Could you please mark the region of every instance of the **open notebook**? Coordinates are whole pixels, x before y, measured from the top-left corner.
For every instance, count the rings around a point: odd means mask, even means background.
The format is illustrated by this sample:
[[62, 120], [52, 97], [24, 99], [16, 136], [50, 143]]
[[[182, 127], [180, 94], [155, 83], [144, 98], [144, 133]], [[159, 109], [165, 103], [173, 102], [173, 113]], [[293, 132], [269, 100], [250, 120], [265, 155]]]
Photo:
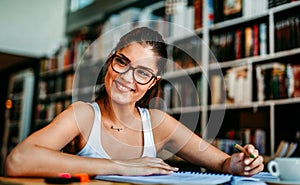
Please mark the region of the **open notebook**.
[[251, 177], [233, 176], [234, 175], [224, 174], [203, 173], [191, 172], [176, 172], [169, 175], [161, 175], [139, 176], [127, 176], [111, 175], [101, 176], [99, 175], [94, 178], [100, 180], [119, 182], [123, 182], [137, 184], [199, 184], [205, 185], [220, 184], [243, 185], [267, 185], [266, 181], [272, 180], [272, 181], [280, 179], [273, 177], [269, 172], [262, 172]]
[[139, 176], [123, 176], [113, 175], [101, 176], [99, 175], [95, 177], [95, 179], [100, 180], [112, 181], [119, 182], [136, 183], [145, 184], [222, 184], [231, 181], [232, 175], [222, 174], [199, 173], [193, 172], [175, 172], [175, 173], [168, 175], [161, 175]]

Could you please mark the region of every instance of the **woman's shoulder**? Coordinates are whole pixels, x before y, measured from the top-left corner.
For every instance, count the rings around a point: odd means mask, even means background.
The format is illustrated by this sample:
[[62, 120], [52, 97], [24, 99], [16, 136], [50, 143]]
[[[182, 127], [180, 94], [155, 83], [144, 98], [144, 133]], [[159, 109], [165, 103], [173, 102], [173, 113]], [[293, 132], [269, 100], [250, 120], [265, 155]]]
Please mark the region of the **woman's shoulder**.
[[164, 125], [177, 124], [177, 122], [174, 118], [164, 111], [157, 109], [149, 109], [149, 111], [152, 123], [156, 125], [157, 124], [162, 125], [162, 124]]
[[[81, 101], [75, 101], [77, 102], [73, 102], [69, 107], [70, 111], [71, 110], [74, 117], [76, 121], [77, 125], [80, 129], [81, 130], [89, 130], [93, 124], [94, 120], [94, 116], [95, 114], [93, 108], [90, 103]], [[87, 125], [90, 125], [90, 127], [87, 127]]]
[[161, 110], [157, 109], [148, 109], [151, 116], [160, 116], [167, 115], [167, 113]]
[[90, 103], [85, 102], [81, 101], [75, 101], [77, 102], [73, 102], [68, 108], [71, 112], [72, 111], [77, 118], [84, 118], [86, 119], [88, 117], [93, 117], [94, 115], [94, 111]]
[[73, 102], [70, 106], [70, 108], [75, 109], [82, 110], [86, 110], [88, 111], [93, 110], [91, 104], [92, 106], [92, 103], [80, 101], [75, 101], [77, 102]]

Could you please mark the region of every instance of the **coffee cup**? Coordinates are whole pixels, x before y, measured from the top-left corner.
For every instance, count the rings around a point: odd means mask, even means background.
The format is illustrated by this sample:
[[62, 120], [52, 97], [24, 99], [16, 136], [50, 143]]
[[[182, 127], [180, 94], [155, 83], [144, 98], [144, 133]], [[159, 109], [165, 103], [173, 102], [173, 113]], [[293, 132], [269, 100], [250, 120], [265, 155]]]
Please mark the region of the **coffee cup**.
[[281, 179], [279, 180], [288, 181], [300, 181], [300, 157], [293, 157], [289, 158], [285, 157], [278, 157], [268, 163], [268, 170], [270, 173], [272, 175]]

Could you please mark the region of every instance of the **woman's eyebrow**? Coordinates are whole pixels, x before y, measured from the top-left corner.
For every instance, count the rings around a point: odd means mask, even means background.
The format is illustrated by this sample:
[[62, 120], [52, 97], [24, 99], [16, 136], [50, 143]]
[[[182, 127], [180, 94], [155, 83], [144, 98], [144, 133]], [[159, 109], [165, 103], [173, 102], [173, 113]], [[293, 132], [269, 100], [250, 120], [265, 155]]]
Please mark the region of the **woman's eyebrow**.
[[[128, 62], [131, 63], [131, 60], [125, 56], [125, 55], [121, 53], [117, 53], [116, 55], [124, 59]], [[140, 65], [136, 66], [147, 70], [148, 70], [153, 73], [154, 73], [154, 70], [150, 68], [143, 66]]]
[[120, 53], [116, 55], [118, 55], [118, 56], [124, 59], [128, 62], [130, 63], [132, 61], [124, 55], [125, 54]]
[[144, 66], [138, 65], [137, 67], [147, 70], [153, 73], [154, 73], [154, 70], [150, 68]]

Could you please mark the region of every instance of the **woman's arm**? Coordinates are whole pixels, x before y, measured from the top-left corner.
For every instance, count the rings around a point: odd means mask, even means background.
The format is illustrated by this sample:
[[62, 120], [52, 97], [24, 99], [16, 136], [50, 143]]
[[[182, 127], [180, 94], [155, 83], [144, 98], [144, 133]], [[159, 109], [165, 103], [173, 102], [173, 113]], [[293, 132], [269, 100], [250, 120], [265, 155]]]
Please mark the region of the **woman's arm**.
[[37, 177], [56, 176], [60, 173], [69, 173], [73, 174], [80, 173], [86, 173], [92, 176], [100, 174], [140, 175], [161, 174], [167, 174], [177, 170], [176, 168], [171, 167], [158, 158], [145, 158], [129, 160], [125, 161], [94, 158], [89, 158], [61, 152], [61, 149], [65, 146], [77, 136], [82, 137], [81, 141], [85, 144], [89, 135], [94, 119], [93, 109], [88, 104], [80, 102], [76, 102], [54, 119], [49, 125], [27, 137], [24, 141], [17, 145], [8, 156], [6, 160], [6, 175], [11, 176], [30, 176]]
[[[86, 171], [90, 173], [92, 172], [97, 173], [96, 166], [92, 166], [95, 164], [94, 159], [86, 159], [73, 155], [60, 152], [60, 150], [76, 137], [80, 135], [84, 136], [91, 127], [93, 119], [93, 110], [89, 105], [81, 102], [76, 102], [58, 116], [46, 127], [32, 134], [14, 148], [8, 156], [6, 160], [6, 173], [10, 176], [51, 176], [56, 175], [61, 172], [68, 172], [77, 173]], [[109, 163], [109, 161], [102, 161], [105, 162]]]
[[[151, 117], [154, 121], [156, 126], [154, 128], [155, 131], [154, 134], [159, 138], [155, 143], [164, 143], [165, 147], [184, 159], [192, 163], [203, 167], [216, 172], [236, 174], [243, 175], [252, 175], [259, 172], [263, 170], [263, 160], [261, 156], [259, 156], [258, 151], [254, 149], [253, 145], [247, 145], [245, 148], [251, 153], [258, 157], [254, 160], [244, 155], [244, 153], [237, 153], [230, 156], [223, 152], [192, 132], [192, 131], [170, 116], [157, 110], [152, 111], [153, 116]], [[161, 133], [159, 134], [155, 134], [156, 133]]]

